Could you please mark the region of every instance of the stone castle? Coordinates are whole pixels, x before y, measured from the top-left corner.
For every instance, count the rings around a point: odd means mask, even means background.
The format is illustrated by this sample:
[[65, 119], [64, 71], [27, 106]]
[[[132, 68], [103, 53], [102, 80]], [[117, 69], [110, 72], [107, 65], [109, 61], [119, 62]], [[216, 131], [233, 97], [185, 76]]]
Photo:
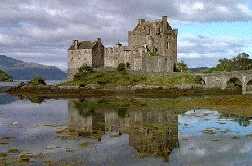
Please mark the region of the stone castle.
[[95, 68], [106, 67], [110, 67], [115, 68], [121, 63], [128, 64], [131, 70], [135, 71], [150, 72], [173, 72], [177, 61], [177, 30], [172, 28], [167, 21], [167, 16], [163, 16], [161, 20], [149, 21], [143, 19], [139, 19], [137, 26], [133, 30], [128, 32], [128, 46], [124, 46], [118, 42], [114, 47], [109, 48], [105, 48], [100, 38], [97, 39], [97, 41], [81, 41], [75, 40], [68, 50], [68, 75], [70, 79], [74, 76], [80, 67], [84, 64]]

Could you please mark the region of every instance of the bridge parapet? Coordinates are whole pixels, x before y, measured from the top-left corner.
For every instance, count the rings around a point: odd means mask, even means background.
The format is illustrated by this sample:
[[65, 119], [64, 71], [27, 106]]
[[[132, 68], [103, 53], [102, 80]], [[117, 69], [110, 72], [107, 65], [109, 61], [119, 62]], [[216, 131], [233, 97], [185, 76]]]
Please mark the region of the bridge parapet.
[[246, 71], [242, 71], [224, 72], [211, 73], [203, 74], [197, 74], [201, 76], [205, 83], [205, 87], [208, 88], [216, 88], [225, 89], [228, 87], [228, 83], [234, 81], [235, 81], [234, 84], [241, 86], [243, 95], [244, 94], [252, 94], [252, 70], [248, 70]]

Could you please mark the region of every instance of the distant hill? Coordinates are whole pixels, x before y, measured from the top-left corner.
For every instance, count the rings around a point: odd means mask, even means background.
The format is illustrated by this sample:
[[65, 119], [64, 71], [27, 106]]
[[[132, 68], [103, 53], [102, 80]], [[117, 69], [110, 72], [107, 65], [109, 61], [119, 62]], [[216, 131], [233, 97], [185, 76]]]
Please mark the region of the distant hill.
[[0, 69], [1, 69], [5, 71], [10, 75], [11, 75], [14, 80], [29, 80], [33, 78], [35, 76], [40, 76], [45, 79], [48, 80], [62, 80], [66, 78], [66, 73], [63, 72], [63, 71], [56, 67], [52, 66], [48, 66], [35, 63], [31, 63], [23, 62], [23, 61], [8, 57], [4, 55], [0, 55]]
[[206, 67], [199, 67], [197, 68], [190, 68], [189, 70], [193, 72], [197, 72], [195, 73], [199, 72], [203, 72], [208, 70], [210, 68]]

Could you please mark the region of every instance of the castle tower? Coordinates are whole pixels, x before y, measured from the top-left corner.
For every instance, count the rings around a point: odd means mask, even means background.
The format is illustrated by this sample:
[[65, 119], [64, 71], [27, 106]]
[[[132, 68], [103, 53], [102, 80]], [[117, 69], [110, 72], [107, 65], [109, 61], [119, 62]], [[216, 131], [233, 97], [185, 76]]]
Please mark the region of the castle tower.
[[78, 71], [79, 68], [83, 65], [91, 66], [92, 67], [96, 68], [100, 67], [104, 67], [104, 47], [102, 43], [101, 38], [97, 38], [97, 40], [95, 41], [82, 41], [74, 40], [72, 44], [68, 50], [68, 78], [70, 79], [74, 78], [74, 76]]
[[[174, 63], [176, 63], [177, 51], [177, 30], [171, 28], [171, 27], [167, 21], [167, 16], [163, 16], [161, 20], [150, 21], [146, 21], [143, 19], [139, 19], [137, 26], [135, 27], [133, 31], [129, 31], [128, 35], [129, 47], [132, 49], [136, 49], [143, 46], [148, 45], [146, 46], [152, 47], [152, 46], [156, 48], [160, 56], [166, 56], [171, 58], [169, 59], [173, 59]], [[151, 38], [154, 41], [150, 41]]]
[[[138, 23], [135, 28], [131, 31], [128, 32], [128, 37], [129, 47], [131, 50], [135, 50], [139, 48], [144, 46], [150, 52], [154, 52], [150, 54], [148, 55], [156, 55], [160, 56], [158, 60], [158, 58], [153, 58], [149, 61], [149, 59], [147, 59], [148, 63], [144, 68], [150, 72], [172, 72], [177, 61], [177, 30], [172, 28], [167, 21], [167, 16], [162, 16], [161, 20], [147, 21], [143, 19], [139, 19]], [[152, 59], [156, 59], [156, 66], [160, 66], [158, 70], [153, 70], [151, 69], [154, 64], [154, 60]], [[163, 62], [161, 61], [167, 61], [167, 64], [159, 64]], [[153, 65], [148, 65], [150, 61], [151, 62], [153, 62]], [[164, 66], [166, 66], [166, 69], [164, 69]]]

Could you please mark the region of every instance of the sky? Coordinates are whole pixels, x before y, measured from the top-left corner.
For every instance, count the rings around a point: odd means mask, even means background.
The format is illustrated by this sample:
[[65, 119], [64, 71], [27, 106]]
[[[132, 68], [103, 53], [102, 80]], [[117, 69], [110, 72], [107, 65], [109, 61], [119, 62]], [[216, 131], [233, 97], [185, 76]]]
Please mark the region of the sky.
[[178, 58], [186, 63], [191, 67], [209, 66], [215, 66], [219, 58], [231, 58], [242, 52], [248, 53], [252, 56], [252, 0], [147, 0], [76, 0], [72, 1], [66, 0], [0, 0], [0, 54], [8, 56], [29, 62], [34, 62], [49, 65], [55, 65], [66, 71], [67, 67], [67, 50], [74, 39], [83, 40], [96, 40], [96, 38], [101, 37], [105, 46], [114, 45], [118, 40], [123, 43], [127, 43], [127, 32], [133, 29], [139, 18], [152, 19], [158, 19], [165, 15], [168, 16], [168, 20], [174, 29], [178, 29]]

